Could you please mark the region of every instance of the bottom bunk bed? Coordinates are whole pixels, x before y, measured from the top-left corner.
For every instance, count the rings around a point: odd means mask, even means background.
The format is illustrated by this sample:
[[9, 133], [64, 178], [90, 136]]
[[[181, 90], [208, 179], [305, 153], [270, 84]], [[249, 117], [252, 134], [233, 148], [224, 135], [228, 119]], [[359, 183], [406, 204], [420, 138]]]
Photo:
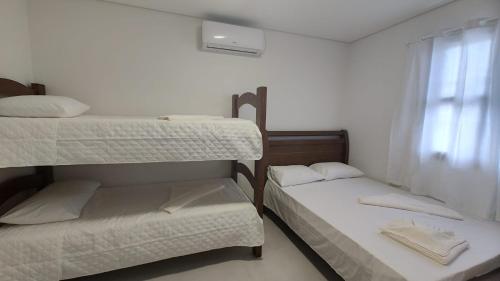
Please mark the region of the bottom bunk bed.
[[[0, 227], [0, 280], [56, 280], [72, 278], [99, 273], [180, 256], [221, 248], [238, 246], [253, 247], [262, 245], [264, 240], [263, 223], [255, 208], [232, 179], [213, 179], [209, 180], [119, 187], [99, 188], [84, 208], [81, 217], [75, 220], [37, 225], [5, 225]], [[161, 210], [161, 206], [173, 196], [184, 189], [198, 188], [204, 186], [225, 186], [217, 191], [195, 200], [172, 213]]]
[[[273, 179], [268, 179], [264, 191], [264, 205], [282, 220], [344, 279], [350, 281], [423, 281], [462, 281], [486, 274], [500, 267], [500, 223], [476, 219], [467, 217], [462, 221], [438, 216], [395, 209], [364, 205], [357, 203], [360, 197], [394, 193], [407, 196], [411, 196], [408, 192], [364, 177], [328, 180], [281, 187]], [[348, 141], [346, 132], [269, 132], [269, 153], [265, 156], [268, 164], [273, 166], [296, 165], [309, 165], [320, 162], [347, 162]], [[453, 231], [469, 243], [469, 248], [448, 265], [442, 265], [403, 245], [380, 233], [380, 229], [393, 220], [407, 218]], [[427, 197], [424, 201], [437, 205], [443, 204]]]

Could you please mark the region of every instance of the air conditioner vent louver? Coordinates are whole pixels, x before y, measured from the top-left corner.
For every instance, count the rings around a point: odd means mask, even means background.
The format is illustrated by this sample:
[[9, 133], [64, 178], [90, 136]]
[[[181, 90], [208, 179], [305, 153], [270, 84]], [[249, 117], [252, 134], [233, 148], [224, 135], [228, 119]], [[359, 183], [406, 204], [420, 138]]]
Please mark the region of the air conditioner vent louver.
[[239, 49], [233, 48], [228, 48], [215, 46], [208, 44], [210, 45], [207, 45], [206, 49], [210, 49], [215, 51], [222, 52], [240, 53], [245, 54], [258, 55], [258, 52], [256, 51]]

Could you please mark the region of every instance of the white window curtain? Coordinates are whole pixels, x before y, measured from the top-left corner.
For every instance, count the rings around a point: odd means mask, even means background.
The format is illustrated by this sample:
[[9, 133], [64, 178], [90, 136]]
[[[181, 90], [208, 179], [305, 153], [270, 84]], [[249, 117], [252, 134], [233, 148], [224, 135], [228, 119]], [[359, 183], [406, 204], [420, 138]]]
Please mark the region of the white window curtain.
[[443, 201], [449, 206], [464, 213], [477, 217], [500, 220], [500, 186], [499, 182], [500, 158], [500, 33], [499, 23], [489, 23], [447, 32], [438, 36], [409, 45], [409, 64], [404, 98], [400, 107], [395, 114], [392, 127], [387, 180], [391, 183], [405, 187], [415, 194], [430, 196]]

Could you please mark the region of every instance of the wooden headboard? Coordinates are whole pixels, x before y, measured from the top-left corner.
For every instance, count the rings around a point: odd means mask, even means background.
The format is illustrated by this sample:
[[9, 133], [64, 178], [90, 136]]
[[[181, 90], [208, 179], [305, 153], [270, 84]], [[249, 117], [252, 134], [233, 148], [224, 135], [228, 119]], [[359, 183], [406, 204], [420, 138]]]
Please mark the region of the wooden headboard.
[[39, 84], [33, 83], [28, 87], [18, 82], [4, 78], [0, 78], [0, 97], [4, 97], [24, 95], [45, 95], [45, 87], [43, 84]]
[[[29, 197], [35, 192], [41, 189], [53, 181], [53, 176], [52, 167], [35, 167], [35, 174], [10, 179], [4, 182], [0, 183], [0, 215], [1, 215], [22, 201]], [[4, 97], [24, 95], [45, 95], [45, 86], [41, 84], [32, 84], [28, 87], [18, 82], [8, 79], [0, 78], [0, 98]]]
[[348, 163], [349, 149], [349, 145], [348, 134], [346, 130], [341, 130], [337, 131], [267, 131], [267, 139], [268, 150], [265, 159], [267, 166], [298, 165], [309, 165], [321, 162], [337, 162]]

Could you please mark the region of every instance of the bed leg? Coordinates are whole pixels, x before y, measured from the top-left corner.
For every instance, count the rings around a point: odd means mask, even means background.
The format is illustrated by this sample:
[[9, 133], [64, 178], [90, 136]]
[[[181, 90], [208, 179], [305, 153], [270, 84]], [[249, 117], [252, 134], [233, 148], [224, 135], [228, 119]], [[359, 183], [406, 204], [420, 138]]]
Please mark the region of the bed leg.
[[262, 256], [262, 246], [257, 246], [259, 247], [253, 247], [252, 249], [253, 255], [257, 258], [263, 257]]

